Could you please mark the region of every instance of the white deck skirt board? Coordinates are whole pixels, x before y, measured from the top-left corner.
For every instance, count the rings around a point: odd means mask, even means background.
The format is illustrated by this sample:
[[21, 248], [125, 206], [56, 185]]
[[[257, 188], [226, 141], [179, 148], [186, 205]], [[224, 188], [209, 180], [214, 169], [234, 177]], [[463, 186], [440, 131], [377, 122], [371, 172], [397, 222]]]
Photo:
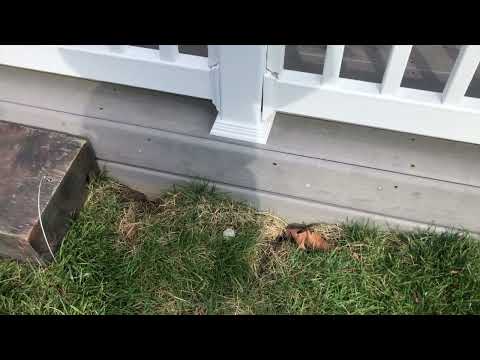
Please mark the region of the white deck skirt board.
[[[480, 146], [461, 142], [457, 142], [337, 122], [280, 113], [275, 117], [275, 121], [267, 144], [254, 146], [278, 152], [283, 152], [424, 177], [470, 185], [480, 186], [480, 166], [474, 166], [480, 157]], [[209, 132], [216, 116], [216, 111], [211, 102], [207, 100], [100, 82], [5, 66], [0, 66], [0, 100], [134, 125], [180, 133], [197, 137], [210, 138]], [[216, 138], [220, 141], [237, 142], [231, 139]], [[5, 105], [0, 102], [0, 116]]]
[[480, 99], [466, 97], [459, 105], [442, 104], [441, 94], [437, 93], [414, 89], [400, 88], [394, 96], [380, 94], [380, 84], [340, 78], [331, 86], [319, 83], [317, 74], [311, 74], [288, 70], [284, 70], [281, 74], [278, 81], [269, 74], [265, 75], [265, 88], [275, 92], [276, 111], [356, 124], [453, 140], [480, 144]]
[[[269, 211], [280, 216], [291, 222], [318, 222], [320, 218], [322, 222], [335, 223], [346, 221], [354, 221], [373, 222], [385, 228], [405, 230], [428, 229], [439, 231], [444, 231], [448, 229], [440, 226], [432, 228], [431, 225], [402, 219], [389, 217], [378, 214], [369, 213], [322, 203], [261, 191], [218, 183], [211, 183], [220, 191], [225, 192], [235, 198], [246, 202], [262, 211]], [[167, 173], [110, 162], [99, 160], [99, 166], [107, 171], [108, 175], [132, 188], [144, 192], [149, 198], [155, 198], [174, 184], [190, 183], [194, 178]], [[480, 237], [479, 233], [472, 233], [476, 238]]]
[[199, 177], [240, 187], [250, 188], [357, 210], [405, 219], [410, 221], [465, 228], [480, 233], [480, 225], [478, 221], [478, 205], [480, 201], [480, 188], [417, 177], [305, 157], [234, 144], [123, 124], [21, 105], [0, 103], [0, 119], [51, 129], [85, 137], [90, 140], [99, 159], [114, 162], [192, 177]]
[[158, 50], [129, 46], [99, 45], [71, 46], [33, 45], [28, 46], [12, 45], [2, 45], [0, 49], [0, 64], [65, 75], [132, 86], [202, 98], [211, 99], [210, 69], [208, 65], [208, 58], [184, 54], [179, 54], [175, 61], [162, 60]]

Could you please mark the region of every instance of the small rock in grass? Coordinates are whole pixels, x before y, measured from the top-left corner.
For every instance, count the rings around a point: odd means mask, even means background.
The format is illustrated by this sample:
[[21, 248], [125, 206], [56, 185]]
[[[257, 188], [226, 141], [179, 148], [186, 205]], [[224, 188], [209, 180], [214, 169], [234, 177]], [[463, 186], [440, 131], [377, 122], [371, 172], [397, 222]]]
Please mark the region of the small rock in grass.
[[231, 238], [235, 237], [235, 233], [234, 229], [230, 228], [227, 228], [223, 233], [223, 237], [226, 238]]

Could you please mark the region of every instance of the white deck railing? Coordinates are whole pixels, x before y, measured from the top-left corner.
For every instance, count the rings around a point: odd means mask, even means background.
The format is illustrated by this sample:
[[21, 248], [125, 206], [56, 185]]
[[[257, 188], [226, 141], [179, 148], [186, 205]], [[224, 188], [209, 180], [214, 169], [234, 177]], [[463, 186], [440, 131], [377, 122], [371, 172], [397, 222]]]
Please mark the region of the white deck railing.
[[400, 87], [413, 45], [393, 45], [381, 84], [343, 78], [339, 77], [341, 63], [343, 55], [343, 45], [328, 45], [327, 51], [322, 75], [286, 70], [281, 65], [284, 52], [283, 46], [270, 46], [268, 56], [272, 72], [266, 72], [264, 90], [264, 107], [271, 109], [269, 116], [276, 112], [282, 112], [412, 133], [480, 144], [480, 99], [464, 96], [480, 61], [480, 45], [463, 45], [443, 93]]
[[179, 53], [177, 45], [162, 45], [157, 49], [153, 49], [133, 46], [111, 45], [53, 46], [49, 45], [19, 46], [0, 46], [0, 64], [13, 66], [77, 77], [100, 81], [115, 83], [202, 98], [211, 99], [212, 93], [210, 78], [210, 69], [207, 58]]
[[130, 46], [0, 46], [0, 64], [20, 67], [107, 82], [116, 83], [208, 99], [212, 100], [219, 112], [211, 132], [214, 135], [252, 142], [266, 143], [276, 112], [281, 112], [356, 124], [480, 144], [480, 99], [464, 96], [480, 61], [480, 45], [463, 45], [442, 93], [401, 87], [402, 80], [413, 45], [393, 45], [381, 84], [344, 78], [340, 74], [345, 45], [328, 45], [322, 75], [284, 69], [285, 45], [209, 45], [209, 58], [179, 53], [178, 45], [159, 45], [159, 50]]

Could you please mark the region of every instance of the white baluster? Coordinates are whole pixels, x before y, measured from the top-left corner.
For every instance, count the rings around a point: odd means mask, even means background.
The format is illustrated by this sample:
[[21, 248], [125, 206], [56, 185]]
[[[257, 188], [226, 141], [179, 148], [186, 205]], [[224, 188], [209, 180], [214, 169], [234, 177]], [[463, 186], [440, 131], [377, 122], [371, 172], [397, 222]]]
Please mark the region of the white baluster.
[[459, 103], [463, 98], [475, 73], [480, 61], [480, 45], [463, 45], [451, 73], [445, 86], [442, 97], [442, 102], [450, 104]]
[[324, 65], [323, 70], [323, 83], [332, 83], [339, 78], [343, 56], [345, 45], [328, 45], [325, 57]]
[[400, 87], [408, 61], [410, 57], [411, 51], [414, 45], [392, 45], [392, 46], [384, 75], [383, 77], [381, 89], [382, 94], [392, 94], [396, 92]]

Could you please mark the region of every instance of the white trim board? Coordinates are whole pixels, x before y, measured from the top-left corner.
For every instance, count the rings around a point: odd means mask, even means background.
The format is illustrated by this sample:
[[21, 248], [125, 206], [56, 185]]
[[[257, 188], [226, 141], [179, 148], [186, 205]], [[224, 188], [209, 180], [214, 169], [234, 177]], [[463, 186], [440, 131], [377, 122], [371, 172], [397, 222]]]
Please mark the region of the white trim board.
[[35, 45], [1, 45], [0, 50], [0, 64], [75, 77], [114, 83], [160, 91], [208, 99], [212, 99], [212, 91], [210, 77], [210, 71], [207, 58], [180, 53], [175, 61], [162, 60], [158, 50], [129, 46], [101, 45], [71, 46]]

